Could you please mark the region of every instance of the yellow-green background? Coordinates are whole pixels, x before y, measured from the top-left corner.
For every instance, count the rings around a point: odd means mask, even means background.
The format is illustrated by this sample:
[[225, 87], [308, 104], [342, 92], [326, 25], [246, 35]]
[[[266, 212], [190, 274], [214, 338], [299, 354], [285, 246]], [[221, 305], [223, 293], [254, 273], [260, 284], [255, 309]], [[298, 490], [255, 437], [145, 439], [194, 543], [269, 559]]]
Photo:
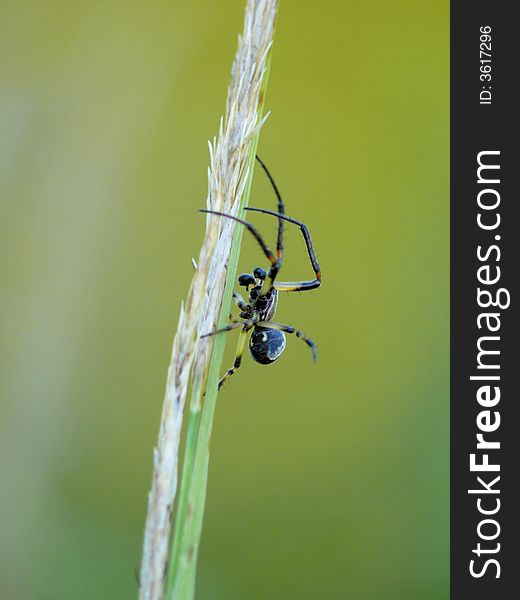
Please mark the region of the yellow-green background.
[[[293, 338], [277, 365], [262, 368], [247, 357], [242, 369], [220, 396], [213, 439], [208, 501], [200, 560], [197, 598], [212, 600], [273, 599], [440, 600], [448, 594], [448, 1], [281, 1], [267, 104], [272, 113], [262, 133], [259, 152], [270, 167], [286, 199], [288, 213], [309, 223], [323, 271], [323, 287], [316, 292], [283, 296], [277, 319], [300, 327], [317, 342], [321, 358], [315, 367], [305, 345]], [[206, 200], [207, 139], [215, 134], [224, 107], [229, 72], [243, 18], [243, 0], [155, 1], [2, 1], [0, 5], [0, 259], [1, 263], [0, 598], [7, 600], [121, 599], [134, 597], [146, 501], [169, 354], [180, 307], [192, 274], [191, 257], [198, 255], [205, 220], [195, 212]], [[295, 279], [311, 275], [300, 236], [288, 230], [284, 278]], [[256, 172], [251, 204], [274, 208], [275, 200], [260, 170]], [[256, 246], [245, 237], [241, 271], [264, 263]], [[276, 224], [266, 216], [253, 219], [273, 242]], [[236, 334], [231, 334], [225, 361], [230, 362]]]

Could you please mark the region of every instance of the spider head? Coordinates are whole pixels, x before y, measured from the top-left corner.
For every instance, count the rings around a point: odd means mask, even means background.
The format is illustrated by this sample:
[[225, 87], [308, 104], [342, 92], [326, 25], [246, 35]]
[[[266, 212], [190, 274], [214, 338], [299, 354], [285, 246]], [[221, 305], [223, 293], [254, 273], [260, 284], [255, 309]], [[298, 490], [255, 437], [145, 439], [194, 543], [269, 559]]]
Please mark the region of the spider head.
[[250, 291], [250, 298], [251, 300], [255, 300], [258, 298], [260, 290], [261, 290], [261, 285], [255, 285]]

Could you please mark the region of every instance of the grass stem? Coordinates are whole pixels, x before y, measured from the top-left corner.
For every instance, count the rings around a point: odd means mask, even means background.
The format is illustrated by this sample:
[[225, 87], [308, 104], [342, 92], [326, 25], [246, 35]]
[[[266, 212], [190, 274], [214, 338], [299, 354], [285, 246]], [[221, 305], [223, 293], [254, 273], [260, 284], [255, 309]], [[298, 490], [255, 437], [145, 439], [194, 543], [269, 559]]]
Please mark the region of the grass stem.
[[[201, 339], [201, 335], [227, 323], [238, 262], [243, 230], [231, 220], [207, 215], [205, 237], [186, 303], [182, 308], [170, 363], [158, 442], [154, 457], [154, 469], [146, 522], [140, 578], [140, 600], [193, 600], [195, 593], [196, 568], [205, 506], [211, 434], [217, 399], [217, 388], [227, 336]], [[270, 57], [278, 0], [248, 0], [243, 30], [233, 65], [225, 116], [221, 121], [218, 135], [210, 146], [210, 167], [208, 173], [208, 209], [240, 216], [249, 199], [259, 134], [263, 121], [263, 110], [270, 64]], [[186, 440], [179, 497], [177, 502], [173, 540], [170, 544], [171, 513], [176, 494], [179, 445], [188, 388], [191, 392], [186, 428]]]

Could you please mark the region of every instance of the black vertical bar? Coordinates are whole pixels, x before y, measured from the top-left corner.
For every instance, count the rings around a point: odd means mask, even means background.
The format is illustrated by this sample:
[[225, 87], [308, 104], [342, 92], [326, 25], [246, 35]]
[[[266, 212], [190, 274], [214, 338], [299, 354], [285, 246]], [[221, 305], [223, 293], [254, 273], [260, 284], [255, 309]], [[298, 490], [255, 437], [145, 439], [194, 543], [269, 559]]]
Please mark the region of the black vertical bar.
[[[499, 600], [520, 597], [517, 581], [520, 574], [519, 518], [520, 508], [520, 394], [516, 377], [520, 370], [520, 351], [515, 338], [519, 333], [517, 309], [520, 249], [520, 193], [520, 156], [517, 150], [520, 112], [516, 97], [519, 67], [517, 4], [504, 1], [452, 0], [451, 7], [451, 599], [456, 600]], [[511, 299], [509, 308], [479, 306], [477, 292], [478, 287], [496, 295], [500, 288], [507, 289]], [[483, 401], [495, 398], [495, 387], [500, 388], [500, 400], [493, 408], [478, 403], [477, 392], [488, 384], [494, 396], [482, 396]], [[470, 455], [475, 453], [475, 462], [481, 464], [486, 453], [490, 464], [499, 466], [501, 471], [470, 471]], [[483, 336], [498, 336], [499, 340], [481, 340], [481, 348], [500, 350], [500, 354], [482, 355], [479, 369], [477, 342]], [[487, 441], [500, 441], [500, 449], [477, 449], [478, 433]], [[481, 155], [481, 161], [501, 168], [482, 170], [480, 184], [477, 171], [479, 153], [488, 151], [501, 153]], [[492, 324], [501, 327], [495, 332], [489, 332], [483, 313], [498, 313]], [[500, 267], [500, 280], [495, 284], [478, 282], [478, 269], [487, 265], [490, 270], [479, 271], [483, 279], [493, 279]], [[490, 206], [499, 193], [500, 203], [496, 209], [479, 208], [478, 195], [484, 190], [480, 201]], [[484, 229], [478, 225], [478, 213], [485, 225], [493, 224], [500, 214], [500, 224], [494, 229]], [[497, 380], [471, 380], [472, 376], [501, 378]], [[482, 258], [490, 250], [489, 258], [481, 260], [476, 252], [480, 245]], [[491, 41], [488, 50], [486, 32], [489, 26]], [[506, 305], [507, 294], [503, 291], [500, 304]], [[482, 432], [478, 424], [482, 425], [496, 431]], [[496, 514], [484, 514], [479, 508], [483, 510], [497, 510]], [[487, 493], [479, 478], [490, 487]], [[490, 485], [499, 475], [500, 481]], [[500, 178], [500, 183], [489, 182]]]

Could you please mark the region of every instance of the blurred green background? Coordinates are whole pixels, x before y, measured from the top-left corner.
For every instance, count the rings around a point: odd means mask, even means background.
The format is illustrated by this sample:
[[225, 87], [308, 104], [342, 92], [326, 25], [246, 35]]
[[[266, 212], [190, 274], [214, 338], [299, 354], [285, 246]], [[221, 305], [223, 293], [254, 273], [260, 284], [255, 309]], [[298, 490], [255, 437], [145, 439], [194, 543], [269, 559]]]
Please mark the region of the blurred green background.
[[[272, 171], [285, 198], [288, 213], [309, 223], [322, 267], [324, 287], [312, 293], [282, 296], [277, 320], [298, 326], [318, 343], [320, 360], [314, 368], [306, 345], [292, 338], [281, 361], [266, 368], [249, 359], [220, 396], [213, 439], [208, 501], [198, 577], [199, 600], [272, 599], [440, 600], [448, 597], [449, 536], [448, 353], [449, 2], [381, 1], [281, 2], [267, 103], [272, 113], [261, 135], [259, 152]], [[135, 597], [147, 494], [172, 339], [203, 234], [204, 220], [196, 212], [206, 199], [207, 139], [214, 136], [225, 102], [229, 72], [243, 18], [244, 0], [156, 1], [2, 1], [0, 5], [0, 315], [1, 391], [0, 424], [0, 597], [4, 600], [120, 599]], [[312, 275], [298, 231], [288, 230], [284, 279], [297, 279]], [[256, 170], [251, 206], [275, 207], [275, 199], [260, 170]], [[264, 264], [257, 246], [245, 236], [240, 271]], [[276, 226], [267, 216], [252, 217], [273, 244]], [[231, 333], [225, 363], [232, 361], [236, 334]]]

